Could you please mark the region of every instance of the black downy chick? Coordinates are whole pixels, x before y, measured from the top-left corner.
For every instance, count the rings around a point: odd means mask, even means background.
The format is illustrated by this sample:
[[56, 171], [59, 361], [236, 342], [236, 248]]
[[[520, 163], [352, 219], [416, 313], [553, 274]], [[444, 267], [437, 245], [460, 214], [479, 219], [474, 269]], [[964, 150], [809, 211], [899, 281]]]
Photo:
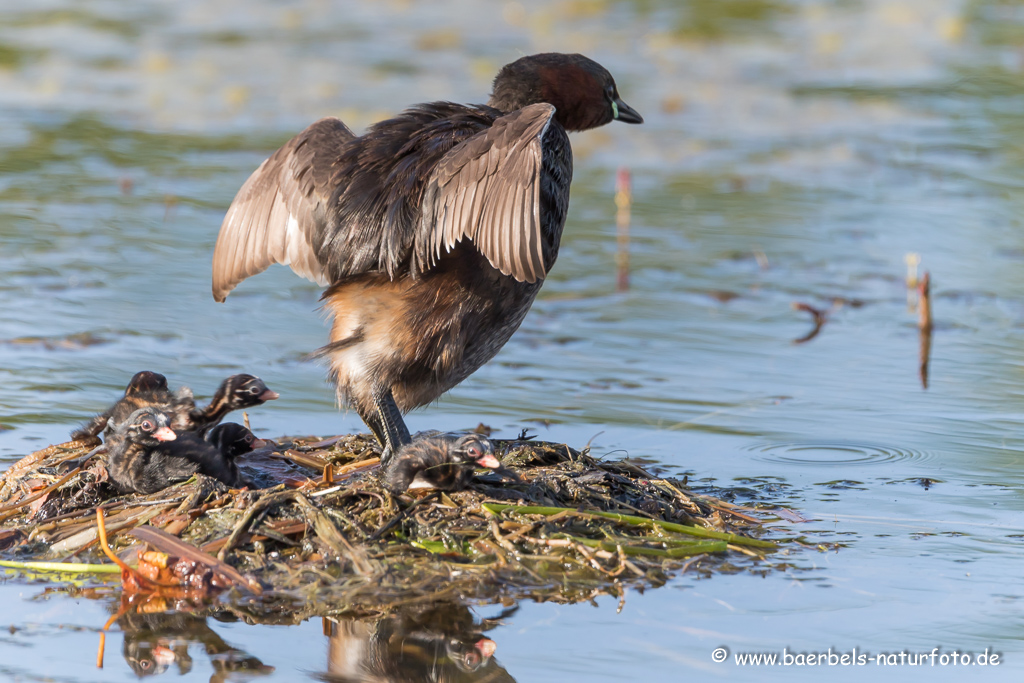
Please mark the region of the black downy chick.
[[236, 423], [223, 423], [212, 428], [205, 434], [205, 440], [212, 445], [227, 458], [232, 459], [250, 452], [264, 445], [266, 442], [256, 437], [248, 428]]
[[279, 394], [269, 389], [260, 378], [247, 374], [237, 374], [229, 377], [222, 382], [208, 405], [202, 409], [193, 409], [189, 416], [192, 425], [190, 429], [203, 437], [231, 411], [261, 405], [267, 401], [279, 398]]
[[[156, 475], [161, 474], [161, 467], [164, 473], [188, 470], [188, 477], [197, 472], [217, 479], [230, 487], [239, 488], [252, 485], [252, 482], [239, 471], [233, 456], [220, 450], [217, 446], [205, 440], [194, 432], [183, 432], [173, 441], [162, 443], [154, 449], [151, 461]], [[229, 441], [222, 445], [230, 451], [237, 448], [237, 443]], [[166, 486], [171, 482], [165, 481], [159, 488]]]
[[490, 468], [514, 477], [513, 473], [503, 468], [494, 454], [493, 444], [485, 437], [476, 433], [463, 435], [444, 433], [435, 433], [424, 435], [419, 435], [410, 443], [399, 449], [385, 473], [384, 484], [393, 493], [398, 494], [410, 489], [426, 488], [447, 491], [461, 490], [467, 486], [477, 468]]
[[133, 376], [126, 388], [125, 395], [129, 396], [145, 392], [164, 391], [168, 391], [168, 385], [166, 377], [159, 373], [151, 371], [140, 371]]
[[186, 432], [177, 435], [170, 429], [168, 416], [153, 407], [144, 407], [136, 411], [118, 426], [107, 442], [107, 469], [110, 480], [121, 493], [136, 492], [146, 494], [158, 491], [174, 483], [188, 479], [198, 472], [215, 478], [230, 486], [246, 486], [249, 482], [240, 473], [231, 456], [224, 454], [214, 445], [206, 442], [194, 433]]
[[149, 493], [159, 490], [185, 472], [178, 471], [158, 473], [154, 463], [163, 460], [158, 456], [154, 457], [156, 447], [162, 443], [173, 442], [177, 437], [170, 427], [167, 415], [152, 407], [145, 407], [137, 410], [117, 426], [106, 442], [106, 452], [107, 470], [110, 482], [122, 493], [138, 492]]

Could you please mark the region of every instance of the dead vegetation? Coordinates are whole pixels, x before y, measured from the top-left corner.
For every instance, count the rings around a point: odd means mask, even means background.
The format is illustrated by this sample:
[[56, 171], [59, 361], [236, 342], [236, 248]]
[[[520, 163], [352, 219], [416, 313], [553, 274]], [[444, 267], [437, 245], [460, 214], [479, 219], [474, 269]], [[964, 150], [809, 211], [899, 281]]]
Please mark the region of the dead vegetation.
[[[297, 438], [254, 452], [238, 462], [263, 489], [236, 491], [202, 475], [151, 495], [110, 496], [99, 467], [82, 460], [92, 444], [72, 441], [28, 456], [9, 470], [0, 486], [0, 557], [8, 567], [30, 562], [80, 563], [78, 572], [101, 560], [96, 509], [103, 510], [109, 543], [129, 565], [148, 567], [154, 552], [203, 563], [195, 550], [244, 574], [220, 599], [256, 618], [301, 619], [311, 615], [382, 609], [442, 599], [531, 599], [574, 602], [605, 593], [621, 594], [624, 586], [651, 587], [686, 569], [727, 568], [737, 562], [755, 562], [777, 548], [773, 542], [759, 539], [761, 520], [749, 509], [689, 490], [682, 481], [656, 476], [629, 461], [603, 462], [564, 445], [524, 440], [495, 442], [501, 460], [523, 478], [513, 485], [493, 475], [478, 476], [470, 490], [452, 493], [430, 492], [393, 496], [380, 484], [376, 450], [367, 436], [355, 435], [329, 439]], [[174, 579], [167, 571], [160, 574], [164, 582]]]

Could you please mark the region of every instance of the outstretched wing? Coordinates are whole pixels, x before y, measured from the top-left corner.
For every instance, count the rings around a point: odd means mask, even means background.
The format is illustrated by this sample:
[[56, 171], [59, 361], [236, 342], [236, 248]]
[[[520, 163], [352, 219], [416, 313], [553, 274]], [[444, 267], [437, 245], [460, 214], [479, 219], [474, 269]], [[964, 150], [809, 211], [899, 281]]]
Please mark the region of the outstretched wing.
[[314, 123], [293, 138], [270, 157], [253, 173], [238, 192], [223, 221], [213, 255], [212, 291], [215, 300], [221, 303], [237, 284], [276, 263], [288, 265], [299, 275], [323, 285], [328, 284], [328, 276], [316, 256], [314, 245], [326, 221], [326, 209], [331, 197], [331, 168], [342, 147], [356, 136], [337, 118], [324, 118]]
[[424, 192], [421, 207], [421, 218], [414, 249], [415, 270], [421, 272], [429, 269], [461, 240], [468, 238], [496, 269], [523, 282], [534, 282], [546, 276], [540, 217], [540, 188], [543, 152], [542, 141], [555, 112], [553, 105], [541, 103], [532, 105], [496, 119], [493, 125], [454, 147], [435, 166]]

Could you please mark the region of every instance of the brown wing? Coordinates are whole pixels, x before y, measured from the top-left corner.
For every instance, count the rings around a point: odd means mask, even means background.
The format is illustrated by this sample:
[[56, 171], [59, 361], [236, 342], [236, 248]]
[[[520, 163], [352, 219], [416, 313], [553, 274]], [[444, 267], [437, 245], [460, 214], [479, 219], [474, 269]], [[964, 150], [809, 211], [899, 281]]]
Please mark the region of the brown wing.
[[423, 271], [433, 266], [444, 252], [452, 250], [459, 241], [467, 237], [497, 270], [518, 280], [531, 283], [545, 277], [539, 205], [539, 197], [542, 160], [542, 138], [556, 110], [551, 104], [533, 104], [497, 119], [491, 128], [481, 132], [450, 150], [435, 167], [423, 195], [421, 221], [415, 245], [416, 270]]
[[228, 210], [221, 227], [213, 257], [212, 290], [215, 301], [222, 302], [237, 284], [276, 263], [288, 265], [299, 275], [323, 285], [328, 284], [328, 278], [314, 251], [314, 241], [322, 229], [331, 192], [330, 169], [342, 146], [356, 136], [337, 118], [324, 118], [314, 123], [292, 139], [261, 164], [240, 189]]

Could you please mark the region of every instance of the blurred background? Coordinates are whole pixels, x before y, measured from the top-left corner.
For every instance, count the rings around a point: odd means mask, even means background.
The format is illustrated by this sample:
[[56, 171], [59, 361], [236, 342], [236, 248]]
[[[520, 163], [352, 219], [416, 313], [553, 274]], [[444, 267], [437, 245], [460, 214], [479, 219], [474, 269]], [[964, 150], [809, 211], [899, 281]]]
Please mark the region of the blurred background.
[[[279, 266], [247, 281], [222, 305], [209, 297], [210, 256], [223, 213], [246, 177], [279, 145], [320, 116], [339, 116], [356, 131], [422, 101], [486, 102], [496, 69], [520, 56], [542, 51], [583, 52], [612, 71], [624, 100], [645, 116], [644, 126], [613, 125], [572, 137], [577, 169], [560, 259], [525, 324], [499, 356], [440, 402], [409, 417], [410, 429], [493, 427], [505, 438], [523, 429], [610, 457], [632, 456], [697, 484], [734, 487], [739, 501], [783, 503], [818, 521], [790, 530], [821, 546], [774, 558], [764, 579], [745, 571], [704, 581], [685, 575], [657, 591], [599, 608], [529, 604], [493, 634], [501, 664], [518, 680], [678, 680], [682, 671], [761, 681], [765, 673], [710, 662], [714, 646], [739, 651], [934, 648], [1003, 651], [1005, 664], [985, 677], [1016, 676], [1024, 668], [1019, 570], [1022, 553], [1024, 381], [1024, 3], [1012, 0], [560, 0], [542, 2], [177, 0], [30, 0], [0, 5], [0, 468], [66, 434], [117, 397], [134, 371], [151, 368], [207, 397], [225, 375], [244, 370], [261, 376], [282, 398], [249, 414], [259, 435], [331, 434], [364, 429], [355, 414], [338, 412], [321, 367], [302, 359], [327, 339], [316, 287]], [[54, 599], [41, 604], [33, 586], [0, 584], [0, 608], [20, 631], [0, 641], [0, 675], [75, 679], [96, 642], [64, 627], [94, 628], [106, 620], [101, 608]], [[260, 653], [282, 681], [325, 670], [319, 623], [290, 628], [214, 624], [221, 637]], [[906, 285], [908, 253], [931, 273], [934, 320], [927, 388], [922, 385], [918, 313]], [[633, 174], [630, 289], [617, 292], [615, 174], [623, 166]], [[827, 320], [814, 338], [811, 317], [794, 302], [822, 310]], [[131, 669], [108, 666], [103, 680], [132, 679]], [[931, 668], [930, 678], [956, 680], [960, 670]], [[18, 653], [47, 651], [62, 642], [56, 656], [25, 658]], [[210, 677], [209, 665], [196, 663], [192, 677]], [[850, 669], [828, 672], [841, 679], [865, 675]], [[915, 672], [882, 672], [902, 681]]]

